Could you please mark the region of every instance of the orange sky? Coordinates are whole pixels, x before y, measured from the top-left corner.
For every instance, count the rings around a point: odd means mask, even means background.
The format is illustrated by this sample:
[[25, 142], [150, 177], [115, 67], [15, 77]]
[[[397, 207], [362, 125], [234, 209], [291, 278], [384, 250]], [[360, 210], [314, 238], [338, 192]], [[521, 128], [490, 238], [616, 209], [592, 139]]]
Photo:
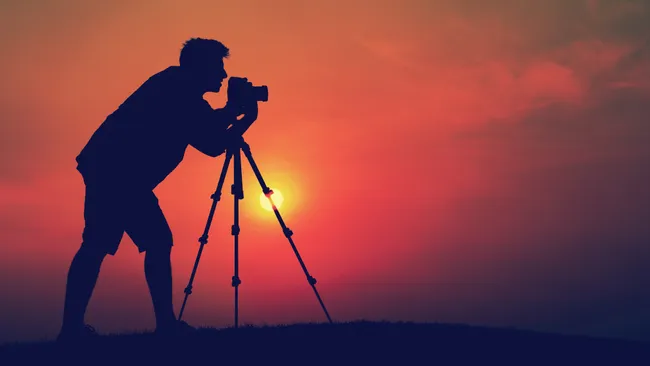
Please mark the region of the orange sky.
[[[260, 109], [260, 118], [246, 135], [266, 183], [281, 190], [286, 200], [280, 210], [334, 320], [373, 319], [455, 322], [512, 326], [564, 332], [650, 338], [650, 230], [648, 116], [650, 102], [650, 7], [641, 1], [528, 1], [428, 0], [236, 1], [129, 1], [94, 2], [68, 1], [4, 1], [0, 6], [1, 85], [0, 96], [0, 242], [0, 341], [53, 337], [59, 329], [68, 264], [80, 244], [83, 225], [83, 183], [73, 160], [103, 119], [151, 75], [177, 62], [180, 46], [189, 37], [216, 38], [232, 50], [225, 66], [230, 76], [245, 76], [255, 83], [269, 85], [270, 99]], [[326, 320], [274, 215], [259, 206], [260, 188], [248, 165], [244, 165], [245, 197], [243, 202], [240, 263], [240, 322], [254, 324]], [[206, 157], [189, 147], [184, 162], [155, 190], [175, 236], [173, 259], [175, 302], [179, 311], [223, 160]], [[126, 235], [117, 256], [106, 259], [86, 320], [103, 333], [153, 328], [154, 319], [143, 271], [143, 259]], [[227, 189], [219, 206], [184, 319], [201, 326], [228, 326], [233, 322], [232, 253], [232, 197]], [[225, 95], [205, 95], [214, 108], [224, 105]]]

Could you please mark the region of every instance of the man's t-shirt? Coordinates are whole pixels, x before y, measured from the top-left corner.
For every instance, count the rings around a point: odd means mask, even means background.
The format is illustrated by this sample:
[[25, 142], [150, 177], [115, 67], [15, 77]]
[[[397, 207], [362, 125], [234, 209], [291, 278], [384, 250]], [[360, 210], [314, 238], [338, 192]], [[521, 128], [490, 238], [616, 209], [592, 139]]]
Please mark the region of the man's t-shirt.
[[115, 111], [101, 124], [77, 157], [78, 169], [86, 179], [98, 184], [103, 183], [141, 189], [153, 189], [173, 171], [182, 160], [188, 145], [198, 146], [215, 145], [209, 149], [221, 151], [220, 137], [228, 126], [216, 120], [214, 110], [202, 96], [190, 92], [190, 87], [178, 66], [172, 66], [152, 76], [141, 86]]

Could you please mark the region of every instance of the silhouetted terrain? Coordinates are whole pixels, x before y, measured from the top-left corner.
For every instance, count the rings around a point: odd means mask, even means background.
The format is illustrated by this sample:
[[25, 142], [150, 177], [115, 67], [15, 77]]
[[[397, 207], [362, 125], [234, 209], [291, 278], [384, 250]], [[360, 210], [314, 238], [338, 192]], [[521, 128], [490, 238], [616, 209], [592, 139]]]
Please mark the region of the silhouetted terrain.
[[363, 365], [376, 364], [407, 365], [476, 365], [480, 364], [509, 365], [585, 365], [590, 364], [615, 365], [650, 365], [650, 344], [630, 341], [550, 334], [519, 330], [444, 324], [399, 323], [358, 321], [334, 324], [303, 324], [280, 326], [249, 326], [222, 329], [202, 328], [195, 335], [167, 342], [156, 339], [152, 334], [106, 335], [78, 347], [64, 347], [53, 342], [41, 342], [25, 344], [4, 344], [1, 349], [0, 365], [55, 364], [82, 364], [147, 365], [152, 364], [203, 365], [296, 364]]

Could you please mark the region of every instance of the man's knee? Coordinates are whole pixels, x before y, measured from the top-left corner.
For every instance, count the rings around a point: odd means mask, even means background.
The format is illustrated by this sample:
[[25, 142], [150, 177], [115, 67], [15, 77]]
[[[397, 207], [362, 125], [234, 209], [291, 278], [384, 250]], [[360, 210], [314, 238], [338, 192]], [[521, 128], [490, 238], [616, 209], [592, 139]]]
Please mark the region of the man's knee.
[[153, 245], [146, 247], [139, 247], [140, 253], [145, 252], [150, 256], [163, 257], [168, 257], [171, 255], [172, 245], [171, 243], [164, 244], [159, 242], [159, 245]]
[[89, 245], [88, 242], [83, 242], [78, 251], [77, 255], [82, 257], [100, 261], [104, 259], [105, 256], [109, 254], [112, 255], [114, 254], [114, 251], [110, 250], [105, 247], [97, 245]]
[[124, 231], [115, 223], [108, 220], [99, 222], [98, 223], [93, 216], [92, 222], [88, 218], [82, 234], [82, 240], [81, 249], [89, 254], [100, 255], [114, 255], [116, 252], [122, 240]]
[[133, 240], [140, 252], [152, 252], [162, 254], [162, 255], [170, 253], [173, 245], [173, 235], [168, 225], [162, 225], [162, 226], [147, 233], [147, 235], [136, 235], [136, 239]]

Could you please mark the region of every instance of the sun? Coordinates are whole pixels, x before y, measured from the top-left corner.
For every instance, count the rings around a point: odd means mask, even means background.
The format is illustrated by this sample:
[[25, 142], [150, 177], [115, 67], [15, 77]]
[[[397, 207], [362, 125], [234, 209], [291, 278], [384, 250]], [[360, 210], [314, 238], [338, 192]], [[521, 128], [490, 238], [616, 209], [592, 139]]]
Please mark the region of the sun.
[[[270, 189], [274, 192], [271, 196], [272, 201], [273, 199], [273, 204], [279, 209], [282, 205], [284, 198], [281, 192], [277, 189], [272, 188]], [[273, 207], [272, 207], [271, 203], [262, 191], [260, 195], [260, 203], [262, 207], [263, 208], [268, 211], [273, 211]]]

